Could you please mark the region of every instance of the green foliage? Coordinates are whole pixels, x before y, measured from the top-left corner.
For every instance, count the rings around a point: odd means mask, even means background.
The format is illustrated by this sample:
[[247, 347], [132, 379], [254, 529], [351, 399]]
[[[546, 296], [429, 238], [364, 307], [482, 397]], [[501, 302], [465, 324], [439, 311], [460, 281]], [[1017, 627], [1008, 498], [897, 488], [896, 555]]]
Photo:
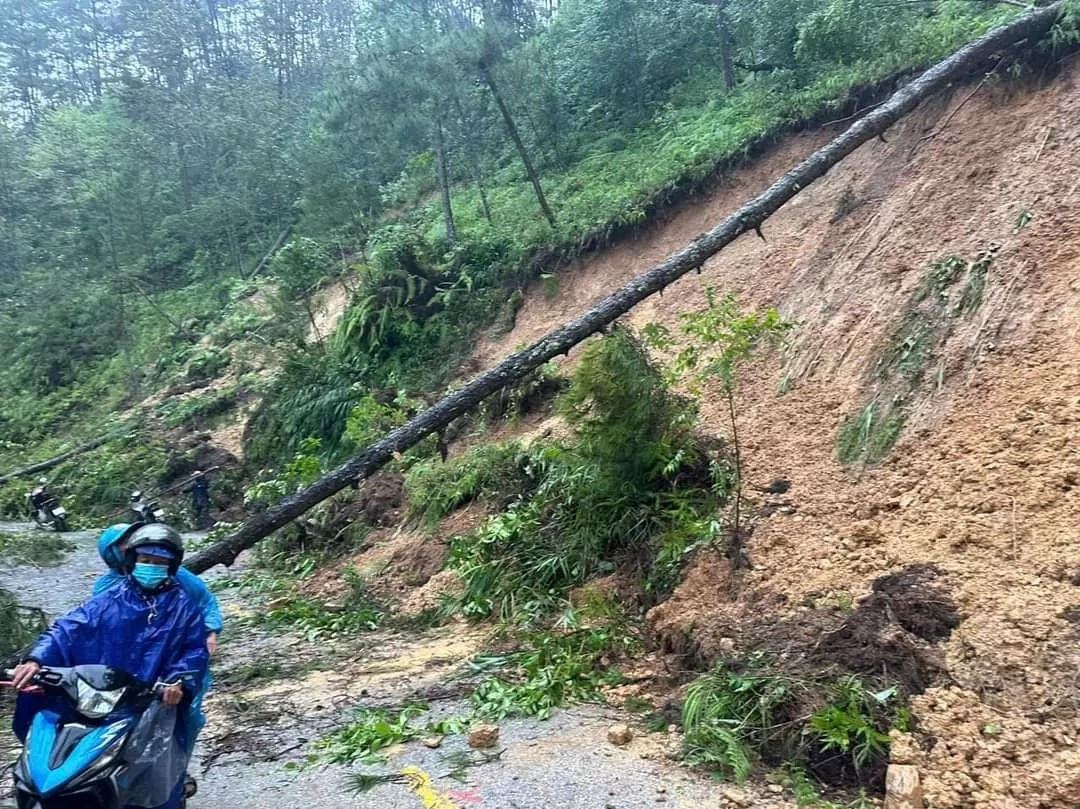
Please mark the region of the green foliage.
[[691, 683], [683, 707], [684, 757], [693, 766], [706, 766], [739, 781], [745, 780], [751, 772], [755, 755], [762, 750], [782, 742], [778, 735], [783, 713], [794, 700], [796, 684], [786, 677], [752, 669], [740, 673], [721, 666]]
[[561, 401], [560, 412], [574, 428], [581, 452], [632, 484], [647, 485], [663, 477], [679, 450], [686, 446], [688, 429], [695, 421], [696, 413], [692, 403], [673, 394], [642, 344], [628, 328], [617, 326], [606, 338], [591, 342], [582, 353], [574, 372], [571, 387]]
[[9, 665], [15, 658], [32, 644], [49, 626], [45, 615], [40, 610], [21, 607], [11, 592], [0, 588], [0, 665]]
[[279, 286], [279, 290], [288, 301], [301, 301], [309, 297], [324, 279], [326, 275], [329, 258], [322, 246], [313, 239], [302, 237], [286, 244], [275, 254], [270, 266], [271, 271]]
[[337, 635], [345, 635], [371, 631], [378, 628], [384, 617], [384, 610], [373, 602], [351, 598], [343, 605], [334, 608], [306, 599], [293, 596], [285, 598], [259, 618], [255, 622], [272, 627], [299, 631], [308, 643], [313, 643]]
[[[734, 566], [739, 567], [745, 563], [742, 545], [746, 535], [742, 515], [742, 460], [738, 432], [736, 396], [736, 374], [739, 368], [749, 362], [760, 349], [782, 345], [794, 324], [783, 319], [775, 308], [749, 313], [741, 312], [733, 295], [718, 299], [714, 288], [706, 287], [707, 309], [681, 314], [681, 329], [685, 342], [674, 360], [672, 372], [675, 377], [687, 380], [691, 390], [700, 395], [705, 385], [715, 381], [719, 383], [721, 393], [726, 402], [731, 451], [721, 475], [714, 471], [714, 490], [732, 501], [728, 520], [728, 554]], [[674, 342], [665, 328], [654, 324], [647, 329], [646, 337], [655, 347], [668, 348]]]
[[[875, 693], [858, 677], [849, 675], [834, 679], [811, 679], [787, 675], [760, 654], [738, 664], [722, 665], [691, 683], [683, 703], [684, 757], [693, 765], [704, 766], [739, 781], [746, 779], [759, 759], [771, 764], [783, 763], [793, 774], [794, 785], [803, 796], [800, 805], [812, 805], [818, 796], [805, 780], [806, 767], [837, 782], [867, 782], [878, 776], [888, 758], [889, 730], [907, 730], [911, 718], [895, 686]], [[813, 711], [804, 714], [803, 705], [817, 703]]]
[[899, 436], [906, 419], [906, 411], [893, 400], [883, 405], [875, 397], [859, 412], [845, 419], [839, 430], [837, 438], [837, 456], [842, 464], [860, 463], [869, 466], [878, 464], [888, 455]]
[[831, 687], [831, 702], [811, 716], [804, 732], [823, 753], [837, 752], [850, 757], [857, 771], [863, 770], [872, 762], [886, 760], [889, 746], [888, 724], [883, 725], [882, 719], [887, 719], [892, 704], [897, 698], [896, 687], [872, 694], [856, 676], [849, 676], [836, 681]]
[[[640, 572], [656, 595], [667, 590], [685, 557], [716, 530], [712, 514], [720, 499], [712, 472], [720, 467], [691, 433], [693, 408], [672, 392], [635, 337], [622, 327], [587, 347], [575, 369], [571, 387], [560, 407], [574, 428], [574, 442], [568, 446], [538, 443], [511, 459], [512, 450], [478, 452], [462, 464], [474, 464], [473, 475], [463, 475], [464, 488], [443, 485], [434, 489], [445, 503], [457, 503], [462, 495], [473, 496], [503, 478], [502, 501], [511, 503], [469, 536], [456, 538], [451, 545], [450, 563], [467, 581], [462, 610], [469, 616], [485, 616], [496, 610], [502, 617], [526, 624], [534, 622], [560, 603], [567, 589], [623, 565]], [[486, 493], [486, 499], [497, 502], [497, 494]]]
[[409, 499], [410, 514], [432, 528], [439, 520], [472, 501], [481, 500], [497, 508], [505, 507], [513, 499], [529, 490], [534, 485], [526, 472], [527, 456], [517, 442], [478, 445], [448, 463], [433, 459], [415, 465], [408, 473], [405, 484]]
[[525, 716], [547, 719], [552, 710], [565, 704], [599, 699], [602, 687], [620, 683], [622, 678], [605, 663], [612, 655], [624, 650], [630, 639], [616, 630], [594, 628], [565, 633], [532, 633], [523, 637], [521, 648], [506, 655], [482, 658], [474, 662], [474, 667], [484, 671], [494, 668], [503, 669], [504, 673], [482, 679], [469, 699], [476, 717], [497, 722], [509, 716]]
[[318, 455], [320, 444], [317, 439], [308, 439], [301, 443], [300, 451], [276, 474], [268, 470], [263, 470], [260, 474], [260, 479], [244, 492], [244, 501], [246, 505], [258, 507], [267, 507], [275, 504], [281, 499], [311, 484], [321, 476], [324, 470]]
[[357, 712], [352, 723], [315, 743], [316, 754], [312, 760], [335, 764], [380, 763], [386, 759], [378, 753], [387, 748], [419, 737], [423, 728], [412, 725], [411, 721], [425, 712], [424, 706], [412, 706], [397, 712], [372, 709], [362, 709]]

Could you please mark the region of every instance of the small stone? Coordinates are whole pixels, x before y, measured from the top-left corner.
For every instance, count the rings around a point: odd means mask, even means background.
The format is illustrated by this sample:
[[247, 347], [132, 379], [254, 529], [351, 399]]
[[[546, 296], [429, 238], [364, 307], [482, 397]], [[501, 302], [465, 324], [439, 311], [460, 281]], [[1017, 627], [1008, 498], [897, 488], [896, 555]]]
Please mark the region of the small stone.
[[290, 597], [281, 597], [270, 600], [266, 605], [266, 611], [271, 612], [278, 610], [283, 609], [291, 604], [292, 600]]
[[720, 790], [721, 798], [729, 804], [739, 807], [746, 807], [752, 805], [753, 798], [740, 790], [730, 787], [726, 787]]
[[918, 768], [914, 765], [900, 764], [890, 764], [887, 769], [885, 783], [886, 794], [884, 804], [884, 809], [924, 809], [925, 806]]
[[334, 602], [329, 602], [322, 605], [325, 611], [333, 613], [341, 613], [346, 611], [346, 605]]
[[780, 784], [770, 784], [767, 789], [772, 793], [777, 795], [782, 794], [784, 790], [784, 786]]
[[435, 735], [423, 738], [421, 743], [426, 747], [432, 749], [438, 749], [442, 744], [445, 737], [441, 735]]
[[469, 746], [475, 749], [481, 749], [493, 747], [497, 742], [499, 737], [499, 726], [491, 724], [483, 724], [472, 727], [468, 734], [468, 742]]
[[607, 738], [610, 743], [617, 746], [623, 746], [629, 743], [633, 737], [633, 733], [630, 727], [625, 724], [617, 724], [610, 727], [607, 732]]

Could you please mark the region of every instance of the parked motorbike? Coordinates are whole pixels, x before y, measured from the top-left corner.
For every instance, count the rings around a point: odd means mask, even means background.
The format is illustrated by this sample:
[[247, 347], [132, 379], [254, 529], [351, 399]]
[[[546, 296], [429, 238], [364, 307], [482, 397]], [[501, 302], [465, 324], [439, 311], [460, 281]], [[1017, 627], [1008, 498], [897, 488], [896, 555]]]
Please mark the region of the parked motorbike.
[[130, 522], [151, 523], [160, 523], [165, 521], [166, 512], [156, 500], [143, 500], [143, 493], [139, 490], [134, 490], [131, 495], [131, 504], [130, 508], [131, 516]]
[[67, 530], [67, 510], [62, 506], [58, 497], [48, 492], [43, 485], [39, 485], [26, 495], [30, 517], [40, 528], [48, 528], [58, 532], [63, 532]]
[[[186, 762], [172, 736], [176, 714], [157, 703], [157, 714], [151, 714], [162, 687], [145, 685], [123, 671], [100, 665], [84, 665], [71, 668], [42, 668], [34, 678], [34, 690], [49, 698], [49, 708], [36, 712], [14, 771], [17, 809], [121, 809], [128, 805], [159, 805], [168, 801], [168, 794], [183, 775]], [[3, 672], [9, 686], [14, 671]]]

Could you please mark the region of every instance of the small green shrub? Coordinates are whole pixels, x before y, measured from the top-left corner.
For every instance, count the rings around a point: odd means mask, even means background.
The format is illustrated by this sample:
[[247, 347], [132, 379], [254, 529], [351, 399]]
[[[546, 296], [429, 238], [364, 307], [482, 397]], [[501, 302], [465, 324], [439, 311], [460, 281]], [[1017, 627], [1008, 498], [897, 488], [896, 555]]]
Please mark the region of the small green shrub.
[[837, 455], [841, 463], [848, 464], [859, 463], [870, 466], [878, 464], [887, 456], [901, 433], [906, 417], [906, 411], [892, 402], [882, 407], [876, 397], [858, 413], [848, 417], [841, 426], [837, 438]]
[[221, 373], [231, 363], [231, 358], [228, 353], [218, 348], [209, 346], [194, 351], [188, 358], [185, 374], [189, 380], [205, 380], [217, 378]]

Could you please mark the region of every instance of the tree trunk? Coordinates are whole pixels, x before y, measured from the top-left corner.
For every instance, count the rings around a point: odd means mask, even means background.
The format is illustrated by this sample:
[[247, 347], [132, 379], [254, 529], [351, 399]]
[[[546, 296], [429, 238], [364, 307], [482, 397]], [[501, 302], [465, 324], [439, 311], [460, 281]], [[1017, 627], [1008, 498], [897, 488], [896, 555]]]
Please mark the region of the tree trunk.
[[457, 240], [448, 175], [447, 158], [441, 110], [437, 109], [435, 116], [435, 124], [434, 128], [436, 152], [436, 166], [437, 182], [440, 192], [442, 204], [446, 239], [450, 245], [454, 245]]
[[36, 463], [0, 476], [0, 485], [12, 480], [49, 470], [74, 457], [102, 446], [127, 431], [127, 427], [110, 432], [91, 441], [78, 446], [64, 453], [44, 461]]
[[720, 56], [725, 88], [729, 93], [734, 89], [736, 82], [734, 63], [734, 48], [735, 44], [731, 21], [727, 11], [728, 0], [713, 0], [718, 12], [718, 29]]
[[541, 209], [552, 228], [556, 226], [555, 218], [549, 206], [541, 186], [540, 181], [513, 119], [503, 99], [489, 67], [486, 63], [481, 63], [479, 69], [482, 77], [491, 91], [497, 106], [504, 120], [508, 133], [516, 148], [521, 158]]
[[563, 354], [640, 303], [704, 263], [710, 257], [743, 234], [757, 229], [768, 217], [863, 144], [880, 135], [919, 104], [981, 65], [994, 53], [1028, 38], [1037, 39], [1046, 33], [1061, 15], [1064, 3], [1060, 1], [997, 28], [964, 47], [893, 94], [891, 98], [813, 154], [713, 228], [651, 270], [641, 274], [572, 321], [552, 331], [531, 346], [499, 363], [390, 433], [308, 487], [246, 521], [237, 532], [191, 558], [186, 565], [197, 573], [219, 564], [231, 564], [242, 551], [326, 499], [371, 475], [394, 457], [474, 408], [487, 396], [515, 382], [554, 357]]

